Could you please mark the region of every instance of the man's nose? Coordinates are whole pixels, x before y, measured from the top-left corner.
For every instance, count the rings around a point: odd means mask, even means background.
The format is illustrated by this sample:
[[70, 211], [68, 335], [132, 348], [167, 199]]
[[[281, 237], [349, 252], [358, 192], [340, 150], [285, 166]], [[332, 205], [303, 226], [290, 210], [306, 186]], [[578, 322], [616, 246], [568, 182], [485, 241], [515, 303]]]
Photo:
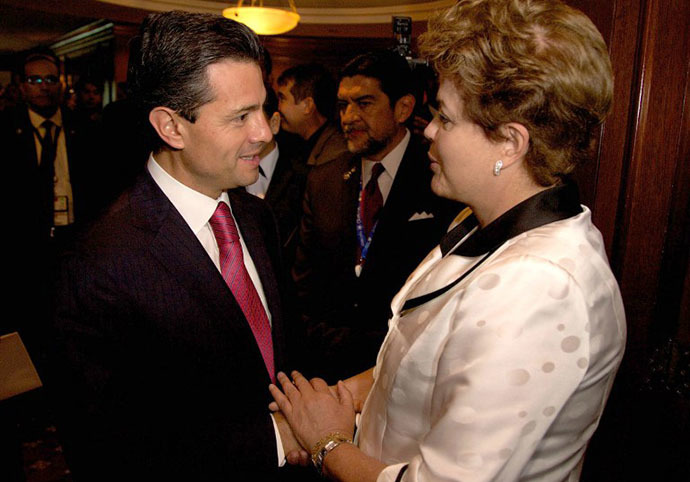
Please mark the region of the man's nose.
[[341, 121], [344, 123], [348, 123], [359, 118], [359, 111], [358, 107], [354, 104], [347, 104], [341, 111]]
[[261, 142], [270, 142], [272, 138], [272, 133], [269, 125], [265, 116], [262, 111], [257, 111], [257, 115], [255, 115], [255, 125], [253, 129], [253, 136], [251, 141], [256, 143]]

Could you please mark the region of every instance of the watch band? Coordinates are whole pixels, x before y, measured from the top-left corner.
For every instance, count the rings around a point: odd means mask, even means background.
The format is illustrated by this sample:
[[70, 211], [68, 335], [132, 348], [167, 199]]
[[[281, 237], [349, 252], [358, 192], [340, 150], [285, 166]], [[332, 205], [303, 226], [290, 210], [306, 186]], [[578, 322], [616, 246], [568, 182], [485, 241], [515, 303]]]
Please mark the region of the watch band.
[[323, 462], [327, 454], [338, 446], [344, 443], [352, 443], [352, 439], [348, 436], [339, 432], [333, 432], [322, 438], [312, 449], [312, 461], [315, 468], [318, 473], [323, 477]]

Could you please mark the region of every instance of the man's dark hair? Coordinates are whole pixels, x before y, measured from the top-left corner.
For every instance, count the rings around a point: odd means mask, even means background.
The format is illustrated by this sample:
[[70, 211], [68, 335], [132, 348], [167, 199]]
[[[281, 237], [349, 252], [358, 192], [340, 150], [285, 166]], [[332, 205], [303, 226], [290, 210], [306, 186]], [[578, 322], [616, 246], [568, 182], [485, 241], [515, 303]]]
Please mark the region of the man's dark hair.
[[261, 66], [263, 59], [263, 49], [258, 38], [248, 27], [219, 15], [172, 11], [148, 15], [142, 24], [139, 35], [132, 42], [128, 76], [135, 102], [145, 116], [156, 106], [165, 106], [172, 109], [191, 122], [195, 122], [199, 107], [213, 100], [214, 94], [208, 82], [207, 66], [227, 59], [239, 61], [253, 62]]
[[45, 60], [52, 63], [57, 67], [58, 71], [60, 70], [60, 63], [59, 59], [53, 50], [45, 46], [38, 46], [27, 51], [21, 56], [20, 70], [19, 72], [23, 79], [25, 75], [25, 66], [32, 62], [40, 60]]
[[337, 87], [334, 79], [330, 72], [322, 65], [314, 63], [300, 64], [285, 70], [280, 76], [277, 81], [278, 86], [284, 86], [293, 80], [293, 85], [290, 91], [296, 103], [297, 103], [308, 97], [312, 97], [319, 113], [328, 119], [332, 118], [334, 111]]
[[74, 84], [74, 88], [75, 92], [82, 92], [86, 90], [86, 86], [90, 84], [94, 86], [99, 89], [102, 89], [103, 82], [95, 77], [91, 76], [81, 76], [78, 81]]
[[381, 90], [387, 95], [392, 108], [403, 95], [414, 94], [411, 71], [405, 58], [390, 50], [378, 50], [359, 55], [349, 61], [340, 74], [340, 79], [359, 75], [379, 80]]

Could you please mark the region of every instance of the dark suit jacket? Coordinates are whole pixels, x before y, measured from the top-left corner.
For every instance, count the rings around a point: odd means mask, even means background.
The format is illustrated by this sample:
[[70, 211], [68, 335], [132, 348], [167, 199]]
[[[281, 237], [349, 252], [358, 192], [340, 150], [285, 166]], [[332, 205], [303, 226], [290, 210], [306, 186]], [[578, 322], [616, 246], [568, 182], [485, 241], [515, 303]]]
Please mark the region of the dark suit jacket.
[[[308, 359], [302, 361], [313, 375], [324, 376], [331, 382], [374, 366], [376, 354], [386, 332], [390, 301], [417, 265], [439, 241], [454, 217], [461, 210], [459, 205], [435, 196], [430, 189], [431, 173], [426, 153], [413, 138], [408, 146], [381, 214], [361, 276], [356, 278], [354, 269], [357, 259], [356, 216], [361, 173], [361, 158], [346, 156], [313, 169], [309, 175], [305, 193], [299, 243], [293, 273], [302, 314], [309, 337]], [[425, 213], [434, 216], [426, 219], [412, 220], [415, 214]]]
[[[31, 230], [37, 230], [37, 236], [47, 237], [53, 224], [52, 212], [46, 212], [41, 201], [39, 170], [33, 131], [27, 108], [24, 104], [3, 113], [0, 119], [0, 147], [4, 162], [5, 171], [11, 180], [10, 192], [20, 196], [21, 202], [19, 207], [24, 209], [32, 223]], [[84, 216], [84, 212], [88, 212], [89, 204], [88, 195], [84, 198], [89, 180], [89, 167], [92, 133], [85, 130], [75, 123], [69, 111], [62, 109], [62, 119], [67, 151], [69, 172], [73, 191], [75, 211], [75, 221], [79, 222]]]
[[284, 149], [279, 143], [279, 157], [264, 199], [274, 212], [278, 225], [278, 229], [283, 250], [284, 261], [290, 265], [293, 258], [296, 245], [298, 227], [301, 214], [301, 206], [308, 169], [296, 154]]
[[[58, 399], [59, 431], [63, 433], [67, 458], [76, 481], [131, 480], [271, 480], [278, 475], [274, 431], [267, 409], [269, 377], [248, 323], [227, 285], [186, 222], [146, 172], [121, 196], [102, 219], [95, 223], [74, 252], [67, 256], [61, 274], [57, 299], [55, 368], [48, 386]], [[229, 192], [233, 212], [262, 282], [271, 312], [276, 368], [284, 366], [284, 340], [280, 288], [273, 274], [280, 262], [273, 217], [263, 201], [240, 189]]]
[[[24, 339], [35, 362], [39, 364], [49, 317], [55, 252], [62, 246], [65, 230], [59, 238], [51, 238], [50, 233], [53, 225], [52, 194], [41, 183], [33, 130], [26, 105], [19, 105], [0, 114], [0, 151], [3, 163], [3, 172], [7, 180], [4, 191], [5, 223], [16, 233], [8, 239], [10, 256], [7, 263], [11, 285], [7, 294], [10, 301], [8, 312], [14, 312], [13, 306], [23, 313], [21, 317], [11, 316], [7, 327], [0, 326], [0, 334], [17, 329]], [[89, 204], [84, 202], [84, 187], [88, 181], [86, 152], [88, 136], [74, 125], [68, 111], [62, 110], [62, 119], [67, 151], [69, 171], [73, 191], [76, 223], [83, 217], [83, 210]]]
[[338, 127], [328, 121], [324, 126], [315, 141], [306, 161], [307, 165], [314, 166], [327, 163], [344, 155], [350, 155], [347, 147], [347, 143], [342, 133]]

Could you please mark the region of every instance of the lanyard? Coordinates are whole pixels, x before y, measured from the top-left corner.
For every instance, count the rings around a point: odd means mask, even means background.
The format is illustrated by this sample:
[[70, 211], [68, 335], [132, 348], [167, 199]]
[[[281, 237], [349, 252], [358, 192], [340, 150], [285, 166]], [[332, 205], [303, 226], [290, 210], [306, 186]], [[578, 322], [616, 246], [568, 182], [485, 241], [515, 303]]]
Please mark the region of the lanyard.
[[362, 202], [363, 184], [362, 180], [360, 179], [358, 203], [356, 222], [356, 229], [360, 252], [359, 260], [355, 266], [355, 273], [358, 278], [361, 274], [362, 269], [365, 262], [372, 239], [378, 225], [379, 220], [377, 219], [367, 237], [364, 231], [364, 227], [362, 217], [362, 212], [363, 206]]

